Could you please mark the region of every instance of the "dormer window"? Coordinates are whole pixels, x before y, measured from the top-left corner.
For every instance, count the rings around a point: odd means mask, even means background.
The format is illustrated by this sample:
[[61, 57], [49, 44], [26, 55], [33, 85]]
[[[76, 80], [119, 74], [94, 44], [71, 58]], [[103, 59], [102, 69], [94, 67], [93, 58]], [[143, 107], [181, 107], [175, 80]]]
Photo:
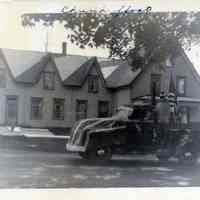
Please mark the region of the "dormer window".
[[89, 75], [88, 78], [88, 92], [91, 93], [97, 93], [99, 88], [98, 81], [98, 76], [96, 75]]
[[177, 88], [177, 92], [179, 96], [185, 96], [186, 94], [186, 77], [183, 77], [177, 76], [177, 83], [176, 84]]
[[44, 89], [49, 90], [54, 90], [55, 78], [55, 73], [53, 72], [43, 72], [43, 83]]

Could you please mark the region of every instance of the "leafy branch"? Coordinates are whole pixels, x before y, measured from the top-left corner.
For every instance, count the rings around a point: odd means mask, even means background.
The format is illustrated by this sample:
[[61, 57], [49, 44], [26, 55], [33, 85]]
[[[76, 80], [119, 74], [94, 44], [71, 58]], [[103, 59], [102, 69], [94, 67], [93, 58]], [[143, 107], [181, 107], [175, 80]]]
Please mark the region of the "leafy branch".
[[131, 63], [133, 67], [136, 65], [141, 67], [143, 63], [147, 64], [151, 62], [160, 63], [166, 60], [169, 57], [177, 57], [182, 49], [189, 49], [192, 43], [199, 43], [200, 35], [200, 12], [152, 12], [148, 13], [140, 12], [117, 12], [107, 12], [103, 10], [98, 11], [92, 10], [85, 12], [75, 9], [70, 9], [60, 13], [27, 13], [22, 16], [22, 26], [33, 26], [42, 21], [44, 26], [53, 26], [56, 21], [62, 23], [67, 31], [67, 39], [72, 43], [81, 48], [91, 47], [92, 48], [105, 48], [109, 49], [110, 56], [111, 58], [115, 57], [123, 59], [131, 58]]

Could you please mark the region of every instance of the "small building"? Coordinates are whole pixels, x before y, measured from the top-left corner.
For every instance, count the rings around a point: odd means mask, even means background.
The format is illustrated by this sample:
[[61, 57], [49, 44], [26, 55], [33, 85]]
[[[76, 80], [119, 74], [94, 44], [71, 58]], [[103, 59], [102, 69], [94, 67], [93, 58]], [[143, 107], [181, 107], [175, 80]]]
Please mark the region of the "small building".
[[187, 122], [191, 124], [192, 126], [199, 127], [200, 123], [200, 79], [199, 75], [187, 56], [183, 51], [180, 56], [173, 60], [168, 59], [162, 66], [158, 65], [157, 66], [153, 65], [146, 67], [148, 68], [134, 70], [133, 72], [127, 61], [119, 62], [111, 64], [105, 65], [104, 63], [103, 71], [106, 75], [106, 71], [113, 71], [106, 76], [107, 85], [111, 90], [113, 94], [113, 100], [114, 110], [121, 105], [133, 103], [139, 97], [146, 98], [151, 95], [152, 85], [156, 83], [156, 92], [158, 97], [161, 91], [163, 91], [167, 94], [169, 91], [170, 84], [170, 80], [172, 80], [174, 84], [178, 102], [178, 110], [185, 110], [187, 117]]

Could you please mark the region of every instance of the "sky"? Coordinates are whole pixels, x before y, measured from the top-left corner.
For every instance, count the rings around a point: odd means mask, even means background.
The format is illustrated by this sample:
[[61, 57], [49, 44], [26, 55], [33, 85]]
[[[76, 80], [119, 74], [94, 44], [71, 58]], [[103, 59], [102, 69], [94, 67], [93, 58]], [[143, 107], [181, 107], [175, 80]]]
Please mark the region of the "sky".
[[[195, 0], [191, 4], [191, 1], [181, 0], [183, 1], [175, 0], [177, 1], [167, 0], [168, 4], [163, 5], [162, 1], [154, 0], [151, 1], [149, 0], [144, 1], [140, 0], [129, 1], [123, 0], [117, 0], [113, 1], [105, 0], [40, 0], [0, 0], [0, 48], [7, 48], [29, 50], [41, 51], [45, 51], [45, 44], [47, 40], [47, 31], [48, 33], [48, 51], [55, 52], [61, 52], [62, 42], [66, 40], [66, 31], [62, 24], [57, 24], [52, 28], [48, 28], [48, 29], [41, 25], [31, 28], [24, 28], [21, 24], [21, 15], [25, 13], [50, 12], [60, 12], [62, 8], [66, 6], [72, 8], [74, 7], [86, 10], [89, 9], [100, 9], [102, 8], [110, 10], [117, 10], [123, 6], [127, 7], [130, 6], [133, 8], [146, 8], [147, 6], [151, 6], [153, 11], [158, 11], [181, 10], [179, 11], [188, 10], [199, 10], [200, 6], [200, 2]], [[104, 57], [108, 56], [108, 51], [101, 49], [92, 49], [82, 50], [77, 47], [72, 45], [67, 41], [67, 54], [76, 54], [89, 56], [93, 56]], [[187, 53], [200, 74], [200, 51], [198, 46], [194, 46], [189, 53]]]

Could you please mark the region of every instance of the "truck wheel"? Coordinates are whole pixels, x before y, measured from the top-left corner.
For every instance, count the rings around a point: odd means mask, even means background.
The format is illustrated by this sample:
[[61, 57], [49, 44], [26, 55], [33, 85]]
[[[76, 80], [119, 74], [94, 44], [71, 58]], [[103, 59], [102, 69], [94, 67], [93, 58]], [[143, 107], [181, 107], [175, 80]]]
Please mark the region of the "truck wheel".
[[184, 149], [186, 150], [183, 150], [179, 156], [179, 160], [180, 164], [187, 165], [195, 165], [197, 162], [198, 158], [198, 154], [190, 150]]
[[101, 161], [109, 161], [112, 157], [112, 151], [110, 147], [108, 146], [102, 145], [101, 145], [94, 147], [94, 145], [92, 149], [91, 147], [89, 152], [88, 150], [88, 156], [90, 160]]

